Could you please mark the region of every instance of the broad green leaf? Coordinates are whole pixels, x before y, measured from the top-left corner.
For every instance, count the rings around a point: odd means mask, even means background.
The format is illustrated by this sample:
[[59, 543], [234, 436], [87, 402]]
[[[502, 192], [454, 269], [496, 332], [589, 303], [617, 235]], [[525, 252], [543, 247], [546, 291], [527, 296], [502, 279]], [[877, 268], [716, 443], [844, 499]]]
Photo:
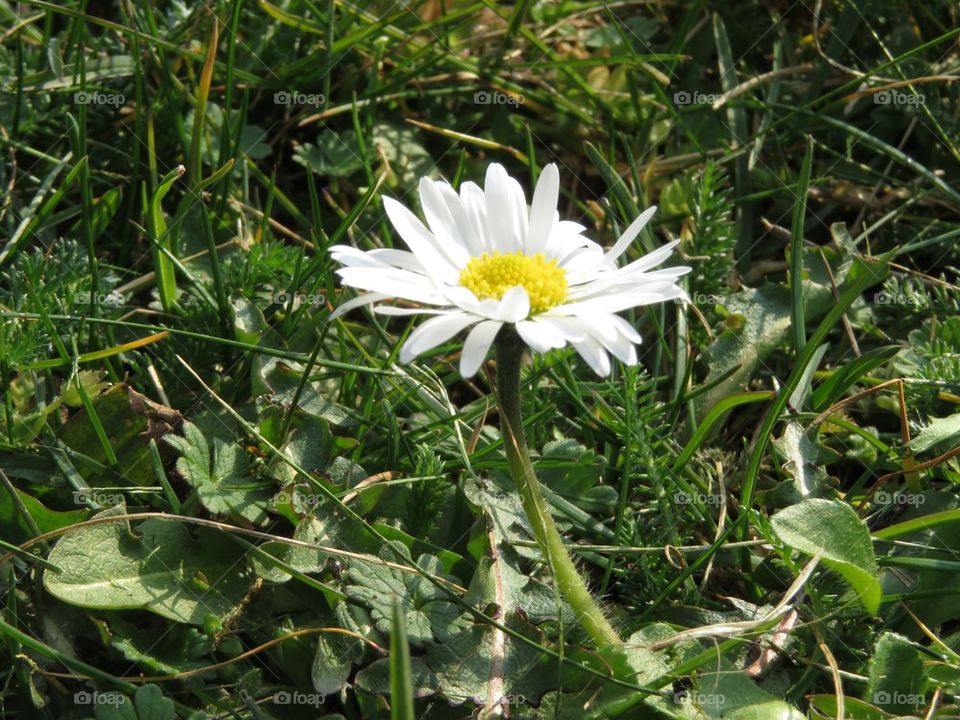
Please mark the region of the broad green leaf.
[[617, 491], [613, 486], [599, 484], [605, 465], [604, 458], [575, 440], [565, 439], [546, 443], [539, 458], [535, 459], [534, 466], [542, 483], [586, 511], [607, 515], [613, 514], [617, 499]]
[[[351, 560], [347, 575], [349, 584], [343, 589], [350, 598], [368, 608], [377, 627], [384, 635], [389, 635], [392, 621], [393, 604], [395, 600], [403, 604], [410, 642], [417, 646], [422, 646], [433, 640], [443, 642], [464, 627], [460, 606], [451, 600], [449, 596], [426, 579], [412, 571], [405, 571], [389, 565], [362, 560]], [[422, 571], [434, 577], [452, 581], [456, 579], [443, 574], [439, 560], [431, 555], [424, 554], [419, 557], [417, 565]], [[394, 542], [393, 547], [403, 548]]]
[[[438, 643], [426, 643], [426, 655], [413, 658], [410, 670], [417, 696], [438, 694], [455, 704], [474, 703], [489, 710], [504, 702], [509, 705], [534, 704], [556, 678], [556, 672], [547, 671], [551, 660], [499, 628], [481, 623], [469, 624], [461, 619], [453, 634]], [[539, 632], [527, 622], [554, 620], [559, 616], [567, 623], [573, 622], [573, 613], [555, 592], [521, 568], [519, 557], [489, 506], [480, 505], [486, 531], [476, 545], [484, 548], [465, 598], [466, 603], [495, 617], [530, 636], [539, 638]], [[357, 683], [374, 692], [387, 692], [384, 663], [380, 663], [362, 672]]]
[[[51, 510], [34, 497], [13, 487], [16, 498], [11, 497], [9, 488], [0, 487], [0, 538], [9, 542], [20, 543], [36, 535], [29, 521], [20, 511], [20, 504], [26, 510], [38, 530], [42, 533], [54, 531], [72, 525], [85, 519], [87, 512], [81, 509], [62, 512]], [[9, 473], [9, 466], [0, 464]]]
[[772, 441], [773, 448], [782, 459], [784, 472], [792, 477], [793, 481], [788, 488], [781, 484], [774, 491], [779, 505], [793, 504], [807, 498], [821, 496], [826, 488], [828, 474], [822, 465], [839, 457], [836, 453], [821, 446], [816, 441], [816, 431], [805, 433], [802, 424], [795, 422], [791, 422], [786, 425], [782, 436]]
[[[328, 695], [336, 694], [346, 685], [352, 671], [352, 666], [362, 659], [365, 647], [359, 639], [342, 634], [320, 634], [311, 668], [311, 679], [316, 692]], [[376, 636], [376, 631], [371, 625], [369, 614], [358, 606], [342, 602], [336, 605], [333, 612], [338, 626], [366, 637]]]
[[235, 443], [226, 442], [219, 438], [213, 438], [213, 448], [209, 447], [203, 433], [191, 423], [185, 422], [183, 426], [184, 437], [168, 435], [165, 441], [181, 454], [176, 465], [178, 471], [197, 492], [202, 505], [212, 513], [237, 515], [256, 525], [265, 523], [268, 518], [268, 505], [275, 492], [251, 475], [251, 462], [247, 453]]
[[934, 418], [918, 432], [909, 444], [913, 452], [922, 453], [939, 448], [947, 449], [947, 445], [953, 445], [960, 436], [960, 412], [949, 416], [941, 418]]
[[242, 295], [236, 294], [231, 298], [230, 306], [233, 312], [234, 328], [235, 337], [238, 341], [256, 344], [264, 333], [269, 332], [270, 328], [264, 317], [262, 312], [255, 303]]
[[115, 617], [108, 619], [111, 645], [122, 653], [127, 660], [157, 675], [176, 674], [199, 668], [210, 664], [209, 656], [213, 649], [213, 639], [194, 627], [184, 624], [162, 625], [160, 620], [145, 627], [143, 623], [130, 622], [123, 618], [123, 613], [114, 613]]
[[134, 702], [139, 720], [173, 720], [175, 716], [174, 702], [170, 699], [165, 697], [160, 687], [156, 685], [144, 685], [135, 692]]
[[[45, 589], [61, 601], [80, 606], [103, 609], [148, 609], [168, 619], [201, 626], [207, 616], [225, 617], [234, 611], [249, 590], [253, 577], [238, 546], [225, 541], [219, 532], [203, 528], [191, 530], [181, 523], [159, 519], [149, 519], [132, 529], [122, 520], [83, 527], [62, 537], [50, 552], [48, 560], [62, 571], [45, 570], [43, 581]], [[118, 505], [94, 516], [100, 519], [126, 514], [125, 506]]]
[[[412, 682], [415, 697], [423, 697], [438, 694], [453, 705], [470, 704], [489, 707], [499, 698], [505, 698], [510, 704], [521, 705], [536, 704], [545, 691], [556, 683], [556, 671], [553, 661], [526, 643], [513, 642], [508, 651], [501, 645], [502, 633], [482, 624], [474, 624], [441, 643], [428, 643], [425, 654], [413, 657], [411, 661]], [[357, 686], [372, 693], [388, 694], [390, 686], [389, 659], [375, 662], [357, 674]], [[512, 629], [534, 637], [538, 642], [543, 640], [536, 631], [513, 616], [503, 620]]]
[[[710, 368], [705, 385], [718, 381], [717, 385], [697, 399], [700, 416], [715, 404], [733, 393], [743, 390], [761, 363], [788, 338], [791, 326], [791, 291], [780, 285], [765, 284], [757, 288], [746, 288], [722, 299], [727, 316], [724, 330], [703, 354]], [[803, 298], [806, 322], [815, 321], [833, 306], [833, 296], [830, 277], [825, 272], [822, 258], [819, 252], [807, 251], [804, 255], [804, 269]], [[851, 266], [849, 257], [827, 252], [833, 275], [833, 280], [839, 287]]]
[[132, 700], [128, 697], [115, 693], [102, 695], [98, 692], [97, 697], [109, 697], [114, 699], [109, 702], [103, 700], [97, 701], [94, 707], [94, 714], [97, 720], [172, 720], [176, 717], [174, 702], [163, 695], [163, 690], [157, 685], [148, 684], [137, 689]]
[[294, 145], [293, 157], [296, 162], [311, 169], [317, 174], [327, 177], [347, 177], [364, 168], [364, 160], [354, 132], [350, 129], [339, 133], [332, 130], [326, 130], [318, 136], [316, 144], [306, 143]]
[[[888, 720], [891, 715], [870, 704], [856, 698], [846, 696], [844, 700], [845, 720]], [[832, 718], [837, 717], [837, 699], [835, 693], [807, 696], [811, 706], [820, 711], [824, 716]]]
[[92, 398], [91, 403], [99, 418], [118, 462], [116, 466], [111, 469], [105, 453], [97, 438], [95, 428], [86, 410], [75, 413], [59, 432], [60, 440], [75, 452], [72, 458], [75, 466], [89, 486], [96, 487], [112, 487], [124, 484], [139, 486], [155, 485], [156, 480], [149, 454], [148, 443], [149, 437], [160, 438], [173, 431], [183, 420], [179, 412], [154, 402], [127, 385], [119, 382], [104, 393]]
[[[519, 497], [516, 492], [512, 493], [504, 490], [489, 480], [481, 480], [470, 477], [464, 482], [463, 491], [468, 500], [475, 506], [483, 509], [489, 516], [500, 538], [507, 541], [520, 557], [525, 559], [539, 561], [542, 556], [537, 548], [516, 544], [518, 540], [527, 542], [534, 539]], [[486, 549], [486, 543], [483, 543], [484, 553]]]
[[372, 141], [387, 158], [393, 171], [404, 187], [414, 186], [418, 178], [429, 175], [435, 167], [436, 163], [422, 143], [422, 133], [413, 127], [388, 123], [379, 123], [373, 127]]
[[850, 584], [867, 610], [875, 615], [880, 605], [881, 592], [876, 561], [869, 532], [866, 526], [849, 505], [839, 500], [808, 499], [776, 513], [771, 519], [772, 528], [785, 544], [804, 553], [821, 557], [823, 562], [843, 576]]
[[325, 420], [334, 425], [347, 426], [356, 424], [347, 408], [325, 397], [313, 382], [307, 382], [301, 390], [300, 385], [304, 368], [298, 364], [272, 357], [260, 358], [254, 364], [254, 391], [257, 396], [269, 394], [269, 403], [287, 409], [297, 397], [299, 408], [308, 414]]
[[311, 675], [314, 688], [316, 692], [326, 695], [334, 694], [340, 691], [346, 684], [352, 670], [352, 662], [340, 656], [337, 648], [332, 640], [322, 633], [318, 638], [317, 645], [311, 668]]
[[917, 647], [906, 638], [893, 632], [884, 632], [877, 641], [870, 664], [869, 680], [863, 700], [891, 712], [917, 714], [926, 704], [927, 679], [924, 667], [924, 659]]

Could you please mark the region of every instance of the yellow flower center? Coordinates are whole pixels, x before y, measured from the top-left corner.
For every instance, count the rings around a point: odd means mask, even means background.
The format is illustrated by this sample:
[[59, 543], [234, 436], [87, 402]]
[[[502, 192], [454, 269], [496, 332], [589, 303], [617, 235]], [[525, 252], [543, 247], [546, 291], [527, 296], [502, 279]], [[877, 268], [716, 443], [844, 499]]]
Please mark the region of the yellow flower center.
[[501, 299], [507, 290], [518, 285], [523, 286], [529, 296], [532, 314], [541, 313], [565, 301], [568, 287], [565, 270], [557, 266], [556, 260], [547, 261], [542, 253], [529, 256], [519, 251], [512, 254], [493, 253], [472, 258], [460, 274], [460, 284], [470, 290], [480, 299]]

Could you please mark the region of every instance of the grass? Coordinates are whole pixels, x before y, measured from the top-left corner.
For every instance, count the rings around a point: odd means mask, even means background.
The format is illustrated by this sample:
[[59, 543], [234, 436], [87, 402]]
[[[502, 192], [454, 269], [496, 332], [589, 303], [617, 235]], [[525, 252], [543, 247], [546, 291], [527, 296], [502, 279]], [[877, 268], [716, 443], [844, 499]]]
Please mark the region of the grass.
[[[0, 672], [0, 718], [378, 717], [819, 718], [956, 717], [960, 686], [958, 445], [960, 381], [957, 17], [953, 4], [853, 0], [839, 5], [420, 2], [20, 2], [0, 1]], [[639, 363], [599, 380], [571, 348], [532, 357], [521, 374], [524, 426], [538, 476], [559, 528], [627, 650], [595, 649], [558, 593], [513, 491], [493, 393], [494, 364], [469, 380], [458, 375], [459, 339], [406, 366], [396, 356], [417, 322], [356, 311], [330, 322], [331, 311], [354, 294], [339, 287], [329, 246], [404, 247], [382, 209], [387, 195], [416, 211], [419, 177], [481, 182], [488, 163], [502, 162], [529, 192], [546, 163], [561, 167], [561, 213], [606, 247], [651, 203], [660, 209], [628, 254], [631, 260], [677, 237], [689, 300], [627, 313], [644, 338]]]

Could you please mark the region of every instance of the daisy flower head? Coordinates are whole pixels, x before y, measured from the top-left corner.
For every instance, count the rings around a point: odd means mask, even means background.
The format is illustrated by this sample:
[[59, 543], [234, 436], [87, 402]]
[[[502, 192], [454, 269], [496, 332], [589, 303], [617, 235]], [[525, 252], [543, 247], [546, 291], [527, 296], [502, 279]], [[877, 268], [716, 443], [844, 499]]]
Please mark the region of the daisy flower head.
[[[458, 194], [447, 182], [421, 178], [418, 191], [426, 225], [398, 201], [384, 196], [383, 203], [392, 225], [409, 248], [363, 251], [342, 244], [331, 248], [332, 257], [344, 266], [337, 271], [342, 284], [365, 292], [338, 307], [331, 319], [362, 305], [375, 304], [374, 311], [386, 315], [431, 315], [411, 333], [400, 352], [400, 361], [406, 363], [468, 329], [460, 361], [460, 373], [467, 378], [476, 373], [504, 325], [509, 325], [533, 351], [544, 352], [571, 344], [600, 377], [610, 374], [610, 353], [629, 366], [637, 363], [636, 345], [642, 340], [635, 328], [617, 313], [635, 307], [687, 297], [676, 281], [691, 269], [686, 267], [655, 268], [669, 257], [678, 240], [621, 267], [617, 262], [654, 214], [655, 205], [636, 218], [608, 251], [583, 235], [585, 226], [558, 218], [559, 173], [555, 164], [547, 165], [540, 174], [529, 208], [522, 186], [495, 162], [488, 167], [483, 189], [471, 181], [462, 183]], [[404, 308], [378, 303], [393, 298], [418, 303], [418, 308]]]

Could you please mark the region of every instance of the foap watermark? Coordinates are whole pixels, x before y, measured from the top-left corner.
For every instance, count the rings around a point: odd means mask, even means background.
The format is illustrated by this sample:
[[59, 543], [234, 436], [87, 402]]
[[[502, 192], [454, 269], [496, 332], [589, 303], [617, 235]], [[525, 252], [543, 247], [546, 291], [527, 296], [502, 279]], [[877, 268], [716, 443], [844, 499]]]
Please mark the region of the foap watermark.
[[684, 704], [695, 705], [700, 707], [709, 706], [722, 706], [726, 703], [725, 695], [721, 693], [704, 693], [690, 689], [680, 689], [673, 692], [673, 700], [675, 704]]
[[874, 303], [884, 305], [918, 305], [922, 304], [922, 299], [916, 295], [900, 293], [890, 293], [886, 291], [880, 291], [874, 294]]
[[321, 93], [303, 93], [295, 90], [291, 91], [282, 90], [274, 93], [274, 103], [278, 105], [305, 105], [318, 107], [326, 103], [325, 95]]
[[720, 94], [716, 94], [702, 93], [698, 91], [690, 92], [681, 90], [674, 93], [673, 100], [676, 105], [712, 105], [719, 100], [723, 96]]
[[272, 302], [275, 304], [286, 305], [292, 302], [294, 306], [306, 305], [321, 306], [326, 303], [326, 298], [324, 294], [320, 293], [306, 294], [297, 292], [279, 291], [272, 294]]
[[272, 700], [274, 704], [279, 705], [311, 706], [315, 708], [321, 707], [326, 702], [326, 696], [321, 693], [306, 693], [298, 691], [279, 691], [273, 694]]
[[487, 105], [512, 105], [516, 107], [525, 103], [525, 96], [518, 94], [509, 94], [496, 91], [490, 92], [485, 90], [481, 90], [474, 93], [473, 100], [474, 104]]
[[75, 693], [73, 697], [73, 701], [75, 705], [111, 705], [118, 706], [124, 702], [125, 696], [117, 692], [103, 692], [83, 690]]
[[723, 496], [719, 494], [711, 494], [696, 492], [677, 491], [673, 495], [673, 502], [678, 505], [698, 504], [707, 505], [721, 505], [723, 502]]
[[922, 505], [926, 502], [926, 498], [923, 494], [917, 493], [892, 493], [880, 490], [874, 494], [874, 499], [877, 504], [884, 505], [911, 506], [918, 507]]
[[314, 494], [303, 493], [298, 490], [293, 490], [292, 492], [282, 491], [273, 497], [273, 505], [278, 506], [288, 504], [295, 507], [308, 508], [314, 508], [320, 505], [321, 501], [320, 497]]
[[878, 691], [873, 694], [873, 704], [883, 706], [893, 706], [918, 708], [926, 705], [926, 700], [924, 695], [915, 693], [905, 693], [897, 691], [892, 692], [884, 691]]
[[102, 506], [114, 506], [123, 503], [125, 500], [123, 493], [105, 492], [94, 489], [74, 490], [72, 494], [74, 504], [86, 506], [90, 504], [94, 504]]
[[689, 303], [700, 306], [703, 305], [715, 305], [722, 304], [724, 299], [723, 296], [715, 294], [708, 294], [697, 292], [689, 294], [687, 297], [675, 298], [674, 303]]
[[73, 303], [80, 305], [104, 305], [114, 307], [118, 307], [124, 304], [124, 300], [121, 294], [114, 291], [106, 294], [97, 292], [93, 293], [86, 291], [81, 291], [73, 293]]
[[898, 105], [921, 106], [925, 104], [925, 95], [917, 93], [918, 94], [889, 90], [877, 92], [873, 96], [874, 104], [881, 105]]
[[104, 93], [96, 91], [92, 92], [88, 91], [82, 91], [73, 93], [73, 103], [79, 105], [106, 105], [116, 107], [126, 104], [126, 96], [121, 93]]

